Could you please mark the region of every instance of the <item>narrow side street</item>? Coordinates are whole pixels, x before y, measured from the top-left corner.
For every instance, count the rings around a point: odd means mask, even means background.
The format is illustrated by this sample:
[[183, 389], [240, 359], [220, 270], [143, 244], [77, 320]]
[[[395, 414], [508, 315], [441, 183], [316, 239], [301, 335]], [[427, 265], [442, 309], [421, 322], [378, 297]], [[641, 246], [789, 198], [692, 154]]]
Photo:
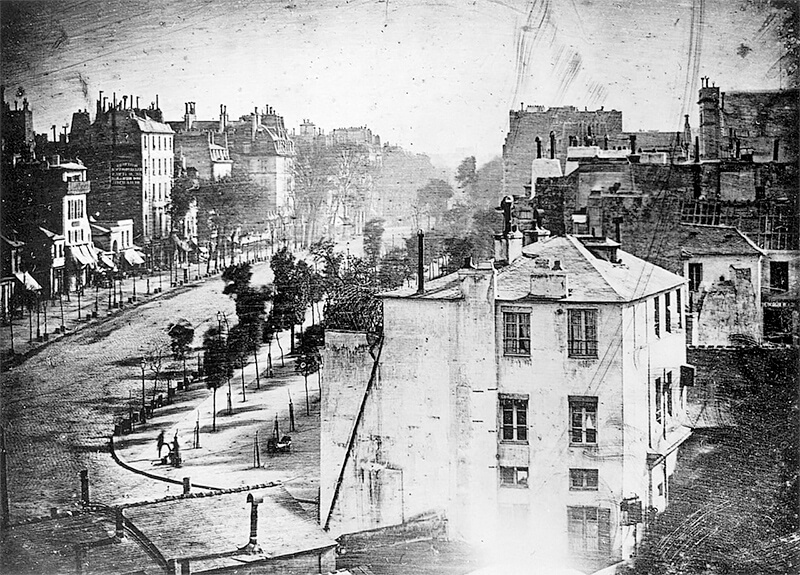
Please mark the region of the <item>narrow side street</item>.
[[[217, 324], [218, 310], [235, 320], [234, 301], [221, 293], [225, 283], [216, 276], [194, 287], [178, 288], [136, 306], [130, 306], [106, 320], [94, 322], [49, 344], [20, 366], [5, 372], [2, 383], [2, 415], [8, 459], [11, 522], [48, 514], [53, 507], [63, 510], [77, 509], [80, 498], [80, 471], [89, 470], [90, 500], [107, 504], [118, 504], [175, 494], [178, 486], [128, 470], [114, 461], [108, 448], [115, 425], [129, 414], [132, 398], [142, 397], [141, 358], [149, 343], [165, 336], [166, 326], [181, 318], [195, 326], [193, 361], [207, 327]], [[193, 482], [221, 488], [280, 480], [296, 486], [303, 499], [315, 497], [318, 453], [318, 396], [316, 375], [309, 379], [311, 417], [306, 417], [303, 378], [294, 374], [291, 360], [281, 369], [279, 347], [272, 344], [275, 379], [260, 378], [260, 390], [256, 389], [255, 365], [245, 367], [247, 402], [242, 403], [240, 370], [236, 370], [232, 379], [234, 415], [226, 416], [226, 387], [217, 391], [217, 433], [211, 433], [211, 393], [202, 382], [194, 382], [187, 391], [178, 391], [173, 404], [157, 409], [152, 419], [129, 435], [117, 438], [117, 455], [131, 467], [158, 476], [178, 478], [190, 476]], [[263, 449], [277, 414], [281, 431], [293, 436], [292, 454], [261, 459], [262, 468], [252, 470], [254, 433], [258, 430]], [[177, 431], [184, 463], [181, 469], [158, 465], [156, 438], [161, 428], [170, 442]], [[268, 283], [271, 274], [268, 262], [254, 265], [253, 284]], [[292, 393], [297, 432], [288, 432], [288, 389]], [[192, 431], [200, 413], [201, 449], [193, 449]], [[153, 373], [146, 371], [145, 385], [148, 401], [152, 392]], [[267, 370], [267, 346], [259, 354], [259, 370]], [[281, 333], [281, 348], [289, 352], [289, 333]], [[162, 380], [159, 394], [167, 388]]]

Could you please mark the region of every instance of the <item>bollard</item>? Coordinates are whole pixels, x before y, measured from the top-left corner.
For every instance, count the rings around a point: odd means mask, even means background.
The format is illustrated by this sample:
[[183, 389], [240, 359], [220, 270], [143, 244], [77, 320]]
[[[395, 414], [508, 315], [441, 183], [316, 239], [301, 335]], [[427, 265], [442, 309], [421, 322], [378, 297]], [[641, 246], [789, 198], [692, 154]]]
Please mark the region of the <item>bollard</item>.
[[190, 477], [184, 477], [183, 480], [183, 495], [188, 495], [190, 492], [191, 488]]
[[83, 469], [80, 473], [81, 487], [81, 500], [82, 504], [87, 505], [89, 504], [89, 487], [88, 470]]

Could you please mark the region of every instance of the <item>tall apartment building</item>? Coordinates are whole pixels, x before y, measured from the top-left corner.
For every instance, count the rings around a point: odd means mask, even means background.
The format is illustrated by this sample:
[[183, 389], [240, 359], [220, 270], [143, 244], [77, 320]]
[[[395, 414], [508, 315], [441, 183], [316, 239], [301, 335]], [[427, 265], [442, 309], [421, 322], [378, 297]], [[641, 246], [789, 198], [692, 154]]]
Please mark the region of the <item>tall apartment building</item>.
[[256, 183], [264, 189], [263, 202], [265, 220], [269, 219], [268, 214], [292, 215], [294, 210], [294, 163], [295, 153], [294, 144], [285, 128], [284, 119], [269, 105], [262, 110], [255, 109], [252, 114], [243, 116], [237, 121], [226, 121], [225, 128], [230, 155], [236, 167], [240, 168]]
[[171, 127], [164, 123], [157, 101], [145, 109], [138, 107], [138, 97], [125, 95], [118, 101], [115, 94], [111, 102], [101, 94], [97, 102], [95, 120], [89, 124], [87, 112], [79, 112], [73, 115], [68, 148], [84, 161], [92, 174], [95, 188], [89, 208], [91, 214], [102, 220], [133, 219], [137, 240], [146, 245], [153, 244], [163, 249], [163, 242], [169, 238], [171, 227], [169, 210], [174, 174], [174, 133]]
[[684, 279], [620, 250], [618, 243], [602, 238], [563, 236], [522, 247], [522, 234], [512, 230], [496, 239], [501, 263], [470, 266], [432, 282], [383, 294], [383, 339], [351, 332], [326, 332], [326, 385], [322, 391], [321, 522], [332, 533], [341, 534], [400, 524], [434, 513], [446, 517], [450, 536], [485, 546], [508, 558], [521, 551], [531, 560], [595, 569], [630, 556], [642, 534], [647, 517], [665, 508], [669, 498], [668, 479], [674, 468], [679, 446], [691, 433], [681, 422], [691, 370], [686, 364], [683, 304], [687, 297]]
[[50, 297], [89, 285], [97, 263], [87, 209], [91, 188], [86, 166], [56, 156], [42, 162], [18, 164], [7, 168], [4, 178], [4, 196], [3, 200], [4, 226], [13, 226], [19, 239], [26, 241], [22, 251], [22, 266], [43, 287], [43, 296]]

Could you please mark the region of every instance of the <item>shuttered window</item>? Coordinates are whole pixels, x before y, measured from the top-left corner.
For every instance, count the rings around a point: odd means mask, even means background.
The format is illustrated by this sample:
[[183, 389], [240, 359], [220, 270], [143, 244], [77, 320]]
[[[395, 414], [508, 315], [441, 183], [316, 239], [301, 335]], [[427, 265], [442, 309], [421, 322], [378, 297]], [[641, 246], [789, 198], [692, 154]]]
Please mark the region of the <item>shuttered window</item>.
[[609, 555], [611, 550], [610, 531], [610, 509], [597, 507], [568, 507], [568, 533], [570, 554], [581, 556]]

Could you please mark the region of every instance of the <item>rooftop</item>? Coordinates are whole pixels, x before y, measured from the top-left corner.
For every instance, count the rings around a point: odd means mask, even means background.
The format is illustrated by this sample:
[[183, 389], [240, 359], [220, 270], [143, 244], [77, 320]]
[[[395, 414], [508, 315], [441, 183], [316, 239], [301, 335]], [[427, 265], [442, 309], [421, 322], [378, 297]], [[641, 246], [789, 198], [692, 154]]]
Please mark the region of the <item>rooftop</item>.
[[[569, 295], [559, 301], [574, 302], [620, 303], [632, 301], [676, 288], [684, 283], [684, 278], [645, 261], [622, 250], [617, 250], [617, 259], [614, 263], [594, 256], [575, 236], [559, 236], [523, 247], [523, 255], [508, 265], [497, 269], [497, 284], [496, 299], [502, 301], [514, 301], [530, 299], [530, 276], [543, 270], [546, 264], [548, 271], [557, 260], [560, 268], [568, 277]], [[458, 272], [425, 283], [425, 292], [419, 295], [414, 287], [406, 287], [381, 294], [385, 297], [396, 298], [438, 299], [461, 299], [461, 292]], [[605, 240], [597, 243], [605, 247], [614, 247], [615, 242]]]
[[174, 132], [172, 128], [168, 125], [149, 118], [137, 116], [133, 118], [136, 122], [141, 132], [150, 133], [154, 133], [173, 134]]
[[763, 251], [753, 242], [737, 229], [731, 226], [715, 226], [695, 224], [682, 224], [676, 229], [675, 245], [681, 246], [680, 252], [681, 258], [685, 259], [697, 256], [720, 255], [750, 255], [754, 256], [765, 255]]
[[336, 542], [313, 521], [282, 486], [258, 492], [263, 496], [263, 502], [258, 507], [258, 542], [263, 552], [254, 554], [236, 554], [248, 543], [251, 506], [247, 501], [247, 492], [239, 492], [194, 498], [186, 498], [127, 508], [125, 514], [159, 549], [165, 558], [197, 558], [210, 563], [197, 570], [234, 565], [305, 552], [335, 546]]

